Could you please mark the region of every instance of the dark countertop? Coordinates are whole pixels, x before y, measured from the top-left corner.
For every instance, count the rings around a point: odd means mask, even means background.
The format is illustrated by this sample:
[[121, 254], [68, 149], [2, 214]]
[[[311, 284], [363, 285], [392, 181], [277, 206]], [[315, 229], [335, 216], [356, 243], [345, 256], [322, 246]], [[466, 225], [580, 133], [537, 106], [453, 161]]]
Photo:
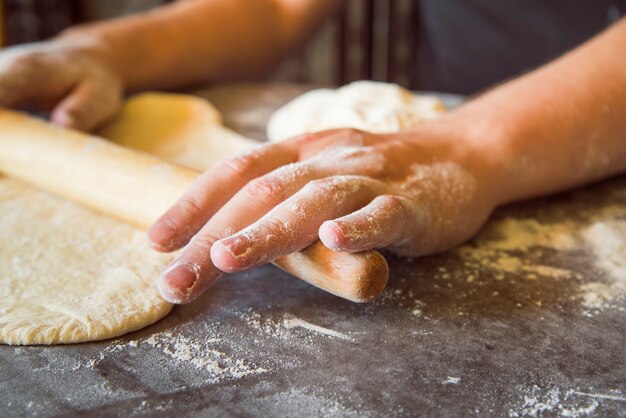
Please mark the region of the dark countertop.
[[[391, 278], [383, 296], [371, 304], [353, 304], [320, 291], [271, 266], [226, 277], [194, 304], [176, 307], [168, 317], [152, 326], [112, 341], [52, 347], [0, 347], [0, 416], [49, 415], [252, 416], [626, 416], [626, 177], [620, 177], [576, 192], [501, 208], [478, 238], [469, 244], [446, 254], [410, 260], [389, 256]], [[303, 91], [301, 86], [278, 85], [225, 87], [203, 92], [225, 113], [226, 124], [249, 136], [262, 138], [263, 123], [274, 107]]]

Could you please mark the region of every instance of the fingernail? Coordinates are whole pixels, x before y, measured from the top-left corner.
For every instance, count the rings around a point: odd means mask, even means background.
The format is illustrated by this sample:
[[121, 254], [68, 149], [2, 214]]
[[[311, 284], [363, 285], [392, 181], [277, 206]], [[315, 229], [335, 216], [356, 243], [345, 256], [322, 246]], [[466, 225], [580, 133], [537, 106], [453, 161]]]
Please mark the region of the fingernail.
[[338, 251], [341, 247], [340, 243], [344, 240], [344, 235], [343, 231], [340, 227], [336, 221], [325, 221], [321, 226], [319, 230], [319, 237], [323, 244], [327, 247], [332, 250]]
[[250, 251], [252, 243], [251, 239], [247, 235], [239, 234], [217, 241], [232, 257], [237, 258], [246, 255]]
[[59, 125], [66, 128], [74, 126], [75, 122], [75, 119], [71, 116], [65, 113], [61, 113], [56, 115], [54, 122]]
[[175, 265], [164, 273], [164, 280], [170, 288], [178, 291], [185, 292], [189, 291], [196, 283], [198, 281], [200, 272], [197, 266], [190, 264], [179, 264]]

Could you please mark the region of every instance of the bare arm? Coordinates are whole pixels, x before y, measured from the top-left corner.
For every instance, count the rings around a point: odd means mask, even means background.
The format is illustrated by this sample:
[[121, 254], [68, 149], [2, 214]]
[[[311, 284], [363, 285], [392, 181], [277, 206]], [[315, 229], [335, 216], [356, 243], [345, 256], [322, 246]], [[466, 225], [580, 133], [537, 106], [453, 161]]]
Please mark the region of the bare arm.
[[178, 87], [209, 81], [218, 81], [258, 76], [277, 62], [279, 58], [292, 51], [306, 39], [322, 21], [340, 5], [340, 0], [189, 0], [179, 1], [151, 12], [71, 29], [63, 37], [91, 37], [101, 44], [97, 52], [102, 60], [112, 66], [115, 72], [120, 75], [126, 88], [133, 89]]
[[115, 113], [124, 90], [182, 87], [209, 81], [218, 81], [258, 76], [295, 48], [331, 13], [342, 4], [340, 0], [185, 0], [145, 13], [70, 29], [50, 41], [8, 48], [0, 51], [0, 106], [16, 107], [31, 106], [51, 111], [51, 122], [64, 126], [87, 130], [93, 129]]
[[494, 168], [505, 181], [498, 187], [498, 204], [547, 194], [582, 185], [626, 170], [626, 60], [624, 54], [626, 50], [626, 19], [622, 19], [610, 29], [552, 63], [500, 87], [474, 100], [454, 114], [450, 115], [450, 119], [464, 122], [475, 143], [496, 167]]

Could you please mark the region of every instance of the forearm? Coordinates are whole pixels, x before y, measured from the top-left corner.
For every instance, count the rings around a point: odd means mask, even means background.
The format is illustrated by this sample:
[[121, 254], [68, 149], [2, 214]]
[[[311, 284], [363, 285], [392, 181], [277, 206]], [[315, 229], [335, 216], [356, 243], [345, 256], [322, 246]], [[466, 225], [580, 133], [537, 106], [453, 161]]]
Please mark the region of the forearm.
[[494, 192], [498, 194], [496, 200], [501, 204], [512, 201], [544, 195], [589, 183], [626, 170], [626, 61], [623, 56], [626, 49], [626, 20], [622, 20], [606, 32], [547, 66], [497, 88], [474, 100], [450, 115], [450, 119], [466, 130], [485, 160], [498, 174]]
[[164, 88], [180, 87], [204, 82], [253, 77], [257, 76], [269, 68], [317, 25], [335, 1], [324, 1], [324, 7], [314, 7], [314, 2], [306, 2], [305, 13], [314, 8], [319, 9], [294, 30], [288, 23], [301, 17], [291, 15], [290, 0], [197, 0], [179, 2], [145, 13], [105, 22], [77, 27], [61, 35], [66, 38], [91, 38], [98, 45], [92, 50], [104, 64], [109, 66], [119, 75], [127, 89]]

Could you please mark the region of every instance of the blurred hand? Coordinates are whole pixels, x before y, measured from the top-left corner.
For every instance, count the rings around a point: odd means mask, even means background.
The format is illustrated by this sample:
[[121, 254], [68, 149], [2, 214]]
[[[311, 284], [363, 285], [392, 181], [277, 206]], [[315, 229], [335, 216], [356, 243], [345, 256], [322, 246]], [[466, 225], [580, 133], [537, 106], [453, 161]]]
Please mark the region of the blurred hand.
[[200, 177], [185, 195], [152, 226], [148, 236], [154, 248], [165, 252], [187, 246], [161, 278], [158, 286], [165, 298], [176, 303], [185, 303], [194, 299], [207, 288], [224, 272], [236, 272], [266, 263], [307, 246], [319, 238], [329, 248], [336, 251], [355, 252], [384, 247], [403, 255], [418, 256], [448, 249], [468, 239], [478, 231], [498, 202], [489, 169], [481, 156], [461, 138], [452, 137], [448, 130], [417, 128], [411, 132], [385, 135], [376, 135], [353, 130], [336, 130], [298, 137], [281, 143], [262, 146], [248, 154], [219, 163]]
[[17, 46], [0, 50], [0, 106], [24, 108], [51, 112], [51, 122], [58, 125], [87, 131], [92, 130], [114, 114], [121, 102], [122, 84], [117, 76], [91, 54], [95, 47], [94, 41], [89, 38], [80, 38], [70, 39], [61, 38], [51, 41]]

